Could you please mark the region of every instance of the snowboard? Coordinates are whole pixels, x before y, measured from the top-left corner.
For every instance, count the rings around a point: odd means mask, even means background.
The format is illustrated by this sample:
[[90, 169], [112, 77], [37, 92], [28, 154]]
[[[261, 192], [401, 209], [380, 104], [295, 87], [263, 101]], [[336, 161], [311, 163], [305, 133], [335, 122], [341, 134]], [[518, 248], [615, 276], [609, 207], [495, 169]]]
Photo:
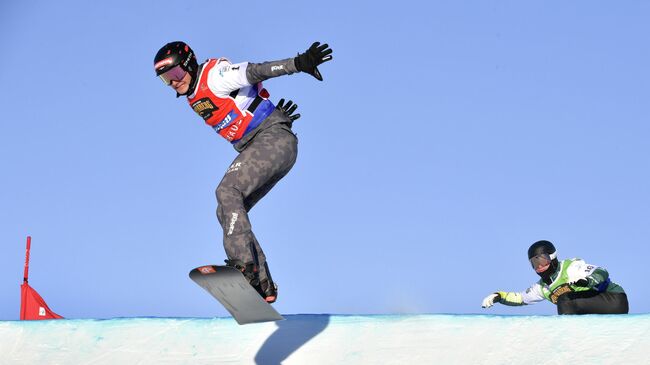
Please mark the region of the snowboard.
[[189, 274], [190, 278], [209, 293], [220, 302], [240, 325], [247, 324], [282, 320], [284, 319], [272, 306], [263, 299], [260, 295], [248, 282], [242, 273], [233, 267], [216, 265], [206, 265], [191, 270]]

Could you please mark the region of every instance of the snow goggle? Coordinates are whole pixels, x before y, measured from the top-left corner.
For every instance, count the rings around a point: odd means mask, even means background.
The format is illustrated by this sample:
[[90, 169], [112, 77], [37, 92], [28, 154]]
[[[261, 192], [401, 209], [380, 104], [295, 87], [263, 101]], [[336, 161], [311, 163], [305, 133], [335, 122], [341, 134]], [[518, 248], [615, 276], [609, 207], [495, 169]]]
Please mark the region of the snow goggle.
[[554, 257], [550, 257], [552, 256], [548, 254], [540, 254], [530, 258], [531, 265], [535, 270], [537, 267], [549, 265]]
[[170, 85], [172, 81], [180, 81], [184, 78], [187, 73], [179, 64], [160, 75], [159, 76], [162, 81], [167, 85]]

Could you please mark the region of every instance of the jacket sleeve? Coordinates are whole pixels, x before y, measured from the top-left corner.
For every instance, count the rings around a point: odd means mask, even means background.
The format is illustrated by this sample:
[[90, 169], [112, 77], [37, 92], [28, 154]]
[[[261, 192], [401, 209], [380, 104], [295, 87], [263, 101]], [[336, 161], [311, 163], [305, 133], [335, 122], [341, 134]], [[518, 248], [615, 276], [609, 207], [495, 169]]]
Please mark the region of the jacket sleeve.
[[498, 291], [499, 297], [499, 302], [504, 305], [513, 306], [519, 306], [524, 305], [521, 293], [515, 292], [510, 292]]
[[597, 286], [602, 283], [606, 282], [609, 278], [609, 274], [607, 270], [601, 267], [599, 267], [594, 270], [592, 274], [588, 276], [589, 282], [594, 284], [594, 286]]
[[537, 282], [523, 292], [503, 292], [501, 291], [497, 292], [500, 296], [499, 303], [510, 306], [519, 306], [526, 305], [541, 301], [545, 299], [541, 291], [541, 287]]
[[298, 72], [294, 62], [294, 58], [289, 58], [283, 60], [260, 63], [248, 63], [246, 70], [246, 77], [249, 83], [252, 85], [265, 80], [279, 76], [288, 75]]
[[221, 97], [229, 95], [233, 91], [252, 85], [248, 80], [246, 75], [247, 73], [248, 62], [233, 64], [224, 58], [217, 59], [217, 64], [209, 72], [207, 79], [208, 86], [212, 92]]

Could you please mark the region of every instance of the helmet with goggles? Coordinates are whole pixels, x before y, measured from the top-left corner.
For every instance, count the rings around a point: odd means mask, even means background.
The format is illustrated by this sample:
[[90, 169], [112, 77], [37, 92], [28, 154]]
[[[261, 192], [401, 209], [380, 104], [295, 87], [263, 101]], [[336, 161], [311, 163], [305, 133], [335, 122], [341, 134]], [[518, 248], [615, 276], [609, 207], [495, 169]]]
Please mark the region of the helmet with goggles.
[[188, 72], [192, 77], [192, 86], [188, 92], [190, 94], [196, 82], [197, 73], [199, 66], [195, 55], [191, 48], [186, 43], [179, 41], [175, 41], [167, 44], [158, 51], [154, 59], [154, 66], [156, 73], [166, 85], [170, 85], [172, 81], [180, 81]]
[[555, 272], [558, 266], [557, 253], [556, 249], [550, 241], [542, 240], [532, 244], [528, 250], [528, 258], [533, 268], [541, 277], [546, 279]]

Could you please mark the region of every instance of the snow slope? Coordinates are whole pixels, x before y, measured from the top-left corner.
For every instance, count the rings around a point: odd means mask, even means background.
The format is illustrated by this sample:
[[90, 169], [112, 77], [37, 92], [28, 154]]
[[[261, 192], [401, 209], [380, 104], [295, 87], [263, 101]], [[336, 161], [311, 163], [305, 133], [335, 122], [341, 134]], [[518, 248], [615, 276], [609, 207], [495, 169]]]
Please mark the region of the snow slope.
[[650, 314], [613, 316], [494, 316], [472, 315], [382, 315], [378, 316], [288, 315], [286, 321], [240, 326], [230, 318], [199, 319], [191, 318], [129, 318], [102, 320], [1, 321], [0, 326], [0, 364], [329, 364], [561, 364], [650, 364]]

